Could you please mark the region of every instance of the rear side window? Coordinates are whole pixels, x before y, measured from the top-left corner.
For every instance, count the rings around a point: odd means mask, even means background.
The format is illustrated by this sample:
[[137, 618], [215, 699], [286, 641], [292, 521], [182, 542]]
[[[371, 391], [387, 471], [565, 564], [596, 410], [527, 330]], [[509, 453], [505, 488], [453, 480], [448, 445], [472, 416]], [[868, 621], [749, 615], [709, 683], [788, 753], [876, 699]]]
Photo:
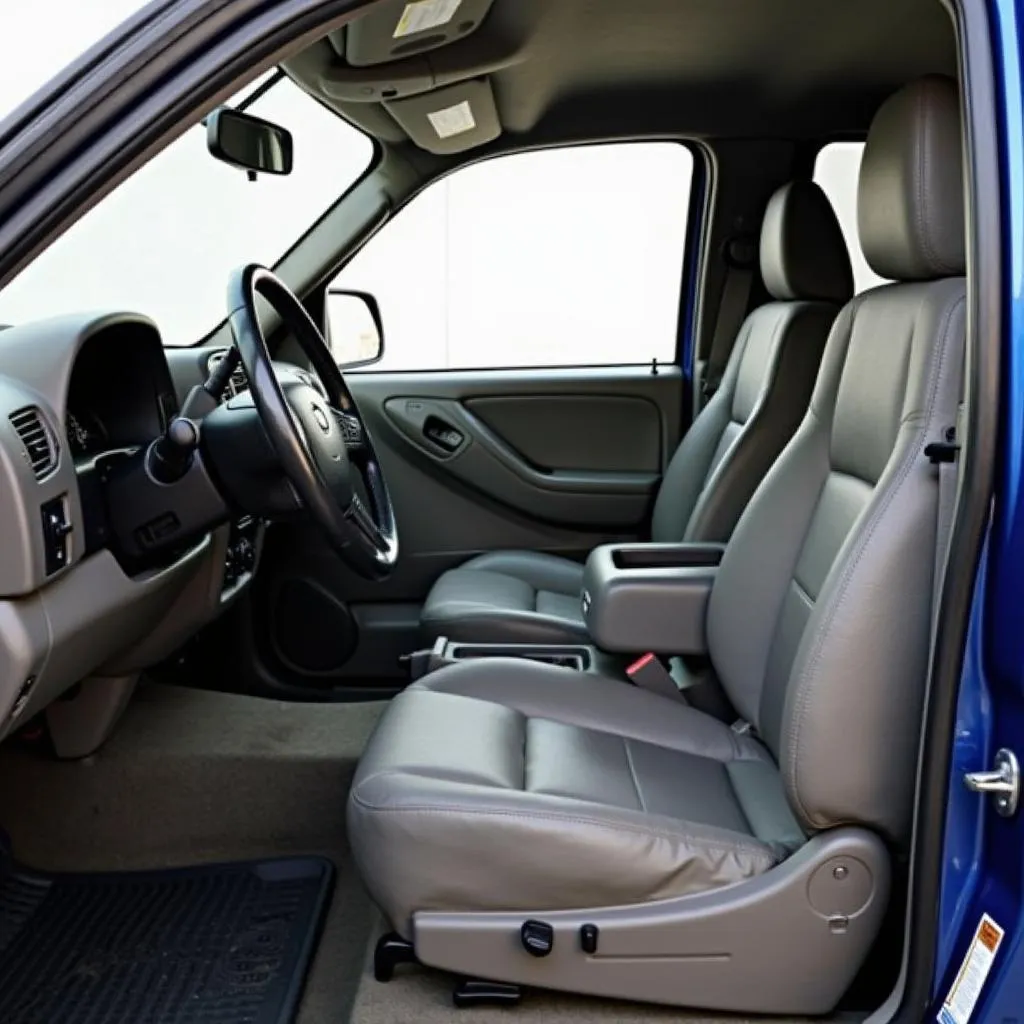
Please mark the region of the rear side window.
[[824, 191], [832, 203], [840, 223], [849, 250], [854, 273], [855, 288], [857, 293], [887, 282], [872, 271], [862, 253], [857, 225], [857, 183], [864, 146], [864, 142], [837, 142], [826, 145], [819, 151], [814, 168], [814, 180]]
[[[693, 157], [687, 146], [672, 142], [638, 142], [566, 147], [497, 157], [464, 168], [429, 186], [360, 250], [331, 286], [372, 292], [378, 299], [386, 338], [383, 359], [368, 369], [395, 371], [634, 364], [675, 361]], [[346, 325], [331, 323], [332, 334], [340, 336]]]

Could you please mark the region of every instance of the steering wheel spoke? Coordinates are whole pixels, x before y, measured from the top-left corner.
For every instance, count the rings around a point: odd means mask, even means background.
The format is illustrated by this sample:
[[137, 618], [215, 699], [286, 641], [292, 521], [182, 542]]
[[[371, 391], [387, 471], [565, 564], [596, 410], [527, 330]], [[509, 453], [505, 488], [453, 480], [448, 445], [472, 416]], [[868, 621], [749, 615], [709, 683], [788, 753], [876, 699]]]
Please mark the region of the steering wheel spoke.
[[[397, 560], [398, 541], [393, 510], [377, 454], [343, 376], [316, 324], [286, 285], [267, 269], [253, 263], [235, 272], [229, 284], [229, 321], [249, 382], [254, 404], [283, 472], [309, 515], [341, 558], [366, 579], [380, 579], [389, 573]], [[257, 312], [256, 294], [270, 303], [308, 359], [316, 381], [302, 379], [286, 388], [278, 381]], [[356, 469], [361, 474], [369, 497], [369, 505], [360, 499], [351, 476]]]
[[365, 538], [369, 542], [382, 552], [388, 551], [389, 542], [378, 526], [369, 510], [358, 495], [354, 495], [347, 514], [353, 523]]
[[330, 409], [342, 433], [346, 446], [350, 453], [361, 452], [365, 446], [365, 432], [361, 419], [350, 412], [346, 412], [332, 405]]

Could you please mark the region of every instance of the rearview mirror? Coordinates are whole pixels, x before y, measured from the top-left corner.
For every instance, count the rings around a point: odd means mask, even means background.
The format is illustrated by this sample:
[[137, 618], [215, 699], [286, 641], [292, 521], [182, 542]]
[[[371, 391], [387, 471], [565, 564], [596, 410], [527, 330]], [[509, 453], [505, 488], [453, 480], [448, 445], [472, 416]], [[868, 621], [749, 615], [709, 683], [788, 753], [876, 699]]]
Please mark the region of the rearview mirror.
[[339, 365], [345, 368], [369, 365], [381, 359], [384, 349], [384, 339], [380, 312], [375, 298], [368, 293], [329, 288], [326, 297], [327, 336], [332, 354]]
[[252, 173], [287, 175], [292, 171], [293, 145], [291, 133], [282, 127], [248, 114], [225, 107], [220, 107], [209, 115], [206, 121], [208, 150], [216, 159]]

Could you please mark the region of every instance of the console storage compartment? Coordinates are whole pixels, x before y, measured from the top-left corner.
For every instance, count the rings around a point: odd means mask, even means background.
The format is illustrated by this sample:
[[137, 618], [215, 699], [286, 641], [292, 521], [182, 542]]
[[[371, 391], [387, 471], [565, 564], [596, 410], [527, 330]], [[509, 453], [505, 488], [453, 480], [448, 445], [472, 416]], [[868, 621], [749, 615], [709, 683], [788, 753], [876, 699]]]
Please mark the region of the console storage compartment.
[[446, 654], [447, 660], [462, 660], [491, 657], [517, 657], [573, 669], [577, 671], [586, 671], [591, 668], [593, 660], [590, 647], [583, 645], [484, 644], [453, 642], [448, 644]]
[[582, 672], [604, 672], [616, 667], [605, 662], [613, 661], [594, 648], [584, 644], [554, 644], [550, 645], [528, 644], [470, 643], [453, 641], [441, 636], [429, 651], [419, 652], [412, 656], [413, 679], [447, 665], [466, 660], [497, 657], [526, 659]]
[[607, 651], [672, 655], [706, 653], [705, 619], [707, 603], [724, 549], [724, 544], [644, 544], [604, 545], [591, 552], [585, 567], [582, 598], [584, 615], [590, 635], [597, 647]]

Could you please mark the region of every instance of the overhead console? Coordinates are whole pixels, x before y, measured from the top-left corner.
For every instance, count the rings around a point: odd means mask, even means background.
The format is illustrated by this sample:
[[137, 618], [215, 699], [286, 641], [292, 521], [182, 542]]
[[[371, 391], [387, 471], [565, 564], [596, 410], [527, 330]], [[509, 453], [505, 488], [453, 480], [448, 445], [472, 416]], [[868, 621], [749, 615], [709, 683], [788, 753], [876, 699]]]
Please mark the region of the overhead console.
[[472, 33], [482, 24], [494, 0], [396, 0], [392, 3], [375, 6], [373, 10], [330, 36], [331, 43], [350, 65], [357, 67], [377, 65], [445, 46]]
[[492, 75], [525, 59], [524, 34], [489, 17], [493, 0], [396, 0], [379, 6], [282, 65], [298, 83], [317, 96], [336, 102], [340, 111], [359, 123], [365, 116], [401, 129], [394, 138], [406, 137], [426, 151], [438, 154], [459, 153], [485, 144], [502, 135], [502, 125], [493, 90]]

